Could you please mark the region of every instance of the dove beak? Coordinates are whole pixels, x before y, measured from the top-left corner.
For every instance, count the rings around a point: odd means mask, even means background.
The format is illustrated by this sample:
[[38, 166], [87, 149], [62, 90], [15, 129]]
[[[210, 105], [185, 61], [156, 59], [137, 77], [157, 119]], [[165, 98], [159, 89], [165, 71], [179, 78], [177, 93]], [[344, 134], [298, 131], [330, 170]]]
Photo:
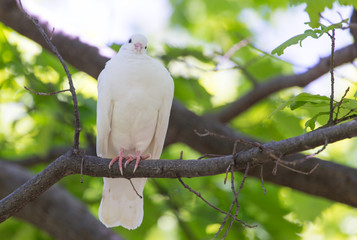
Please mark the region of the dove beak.
[[134, 46], [135, 46], [135, 50], [139, 51], [139, 52], [143, 49], [143, 45], [140, 43], [135, 43]]

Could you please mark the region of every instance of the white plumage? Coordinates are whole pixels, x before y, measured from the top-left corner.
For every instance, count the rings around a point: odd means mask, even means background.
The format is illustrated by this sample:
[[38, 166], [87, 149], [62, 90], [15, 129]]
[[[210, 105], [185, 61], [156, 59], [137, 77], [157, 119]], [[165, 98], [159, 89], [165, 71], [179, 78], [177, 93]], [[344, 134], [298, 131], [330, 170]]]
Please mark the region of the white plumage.
[[[137, 34], [131, 37], [128, 42], [122, 46], [117, 55], [107, 62], [105, 67], [98, 77], [97, 127], [97, 155], [104, 158], [113, 158], [125, 155], [123, 159], [135, 160], [139, 164], [141, 154], [150, 154], [152, 159], [159, 159], [161, 154], [167, 129], [170, 111], [172, 103], [174, 85], [170, 74], [160, 62], [146, 55], [147, 40], [143, 35]], [[104, 178], [103, 194], [99, 210], [99, 219], [108, 227], [122, 226], [128, 229], [135, 229], [141, 224], [143, 217], [143, 199], [137, 195], [142, 195], [146, 178], [136, 178], [131, 180], [138, 194], [135, 192], [128, 179], [120, 178]]]

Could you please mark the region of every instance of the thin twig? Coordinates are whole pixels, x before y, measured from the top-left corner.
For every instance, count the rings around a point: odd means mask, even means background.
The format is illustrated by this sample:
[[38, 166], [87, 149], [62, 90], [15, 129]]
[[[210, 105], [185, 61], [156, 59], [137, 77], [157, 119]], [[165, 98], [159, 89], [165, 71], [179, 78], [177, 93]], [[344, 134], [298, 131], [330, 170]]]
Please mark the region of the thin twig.
[[59, 91], [46, 93], [44, 92], [36, 92], [25, 86], [24, 87], [25, 89], [36, 95], [40, 95], [49, 96], [56, 95], [56, 94], [68, 91], [70, 91], [70, 89], [61, 90]]
[[218, 134], [210, 131], [206, 129], [204, 129], [204, 133], [200, 133], [195, 129], [194, 128], [194, 133], [200, 137], [213, 136], [219, 138], [226, 139], [233, 142], [241, 143], [243, 144], [252, 146], [262, 148], [262, 144], [256, 142], [252, 142], [241, 139], [237, 139], [225, 136], [225, 135]]
[[226, 155], [218, 154], [206, 154], [208, 153], [204, 154], [198, 158], [196, 159], [199, 160], [200, 160], [204, 158], [212, 158], [225, 156]]
[[285, 161], [280, 159], [276, 162], [282, 163], [286, 165], [297, 166], [295, 165], [300, 164], [302, 163], [309, 159], [314, 157], [326, 149], [326, 148], [329, 143], [329, 142], [328, 138], [325, 138], [325, 143], [319, 150], [312, 154], [308, 155], [301, 159], [299, 159], [292, 161]]
[[272, 173], [275, 177], [277, 174], [278, 167], [279, 165], [279, 161], [275, 161], [275, 165], [272, 171]]
[[[230, 167], [231, 173], [231, 188], [233, 193], [235, 197], [231, 205], [229, 210], [228, 210], [226, 215], [220, 227], [215, 236], [215, 238], [217, 238], [222, 230], [229, 216], [229, 214], [235, 205], [236, 205], [236, 209], [233, 220], [230, 223], [222, 239], [224, 240], [233, 224], [234, 220], [237, 216], [238, 215], [240, 206], [238, 200], [238, 196], [240, 192], [243, 187], [245, 180], [247, 177], [248, 172], [250, 165], [248, 161], [247, 166], [244, 175], [239, 188], [237, 192], [235, 191], [234, 180], [234, 157], [236, 153], [236, 148], [238, 141], [236, 141], [234, 145], [232, 156], [232, 164], [230, 164], [227, 170], [228, 171]], [[224, 183], [226, 183], [227, 177], [227, 171], [225, 181]]]
[[231, 214], [224, 211], [215, 206], [210, 203], [204, 198], [202, 197], [200, 193], [194, 190], [190, 187], [184, 183], [180, 177], [178, 177], [179, 182], [187, 189], [191, 192], [193, 193], [202, 200], [209, 206], [221, 213], [224, 214], [229, 214], [230, 217], [236, 221], [240, 222], [241, 223], [245, 226], [250, 228], [254, 228], [258, 226], [256, 225], [254, 225], [252, 226], [239, 219], [236, 218], [232, 215]]
[[313, 157], [325, 150], [327, 146], [329, 143], [328, 138], [326, 138], [325, 141], [325, 143], [323, 147], [321, 148], [316, 152], [305, 157], [305, 160]]
[[73, 149], [76, 151], [80, 150], [79, 149], [79, 137], [81, 128], [80, 126], [80, 122], [78, 106], [77, 98], [71, 75], [66, 64], [64, 60], [58, 51], [45, 31], [39, 23], [38, 19], [29, 15], [24, 9], [21, 0], [17, 0], [20, 11], [29, 19], [30, 19], [39, 31], [50, 48], [54, 53], [57, 57], [61, 63], [66, 73], [68, 80], [71, 94], [72, 94], [73, 103], [74, 107], [75, 125], [75, 129], [74, 140]]
[[229, 164], [227, 168], [225, 173], [224, 184], [226, 184], [228, 177], [228, 173], [231, 168], [231, 164]]
[[290, 167], [280, 162], [281, 163], [277, 163], [281, 166], [291, 171], [301, 174], [305, 175], [309, 175], [313, 173], [318, 167], [319, 165], [318, 163], [308, 172], [301, 171]]
[[329, 23], [329, 24], [334, 25], [334, 23], [330, 20], [327, 18], [325, 18], [321, 13], [319, 14], [321, 19], [323, 19]]
[[[248, 161], [244, 174], [243, 178], [241, 182], [238, 190], [235, 194], [235, 197], [228, 212], [230, 212], [233, 208], [235, 203], [236, 205], [236, 210], [234, 216], [236, 218], [238, 214], [240, 207], [239, 203], [238, 202], [238, 197], [244, 185], [246, 178], [247, 180], [248, 172], [250, 167], [250, 163]], [[222, 239], [225, 239], [227, 235], [233, 224], [234, 220], [232, 220], [229, 225]]]
[[52, 41], [54, 34], [55, 30], [54, 26], [53, 28], [49, 39]]
[[348, 87], [345, 92], [340, 101], [337, 103], [336, 104], [334, 108], [338, 107], [337, 108], [337, 110], [336, 114], [335, 119], [338, 120], [338, 117], [340, 109], [344, 99], [345, 99], [346, 96], [350, 88], [351, 87]]
[[264, 185], [263, 172], [263, 165], [261, 165], [260, 168], [260, 176], [263, 192], [264, 190], [264, 195], [265, 195], [267, 191]]
[[[232, 175], [233, 174], [232, 172], [233, 170], [234, 172], [235, 159], [234, 161], [237, 151], [236, 153], [237, 146], [239, 141], [237, 140], [236, 140], [233, 147], [232, 158], [231, 165], [230, 163], [226, 171], [226, 175], [224, 181], [224, 183], [225, 185], [228, 177], [228, 173], [230, 169], [231, 171]], [[233, 179], [233, 175], [232, 176], [232, 180]], [[232, 186], [234, 187], [234, 183]]]
[[335, 83], [334, 74], [334, 61], [335, 43], [335, 29], [332, 29], [332, 34], [329, 34], [329, 35], [331, 39], [331, 48], [330, 67], [331, 82], [331, 86], [330, 105], [330, 114], [328, 122], [328, 124], [333, 124], [334, 121], [333, 118], [334, 104], [333, 106], [334, 98], [334, 81]]
[[137, 191], [134, 185], [131, 180], [132, 179], [128, 179], [133, 189], [138, 197], [142, 199], [143, 198]]
[[236, 52], [240, 49], [248, 44], [249, 44], [249, 43], [248, 39], [244, 39], [235, 44], [225, 53], [223, 57], [227, 59], [230, 59], [234, 54]]
[[355, 111], [357, 109], [351, 109], [347, 114], [342, 117], [343, 118], [338, 119], [336, 123], [338, 123], [351, 119], [355, 119], [357, 116], [357, 114], [348, 115], [351, 113]]
[[199, 133], [195, 128], [194, 131], [193, 129], [194, 133], [200, 137], [203, 137], [211, 135], [210, 134], [210, 132], [206, 129], [205, 128], [205, 133]]
[[[234, 167], [230, 167], [232, 166], [230, 164], [229, 167], [231, 170], [231, 188], [234, 196], [236, 196], [236, 194], [234, 182]], [[221, 224], [220, 227], [215, 236], [216, 239], [222, 230], [228, 218], [228, 214], [227, 214]], [[236, 203], [237, 209], [239, 208], [239, 204], [237, 198], [236, 201], [233, 201], [228, 212], [229, 214]], [[227, 177], [227, 172], [226, 174], [226, 179]], [[226, 180], [225, 178], [225, 182], [226, 184]], [[236, 216], [237, 215], [233, 216], [236, 217]]]

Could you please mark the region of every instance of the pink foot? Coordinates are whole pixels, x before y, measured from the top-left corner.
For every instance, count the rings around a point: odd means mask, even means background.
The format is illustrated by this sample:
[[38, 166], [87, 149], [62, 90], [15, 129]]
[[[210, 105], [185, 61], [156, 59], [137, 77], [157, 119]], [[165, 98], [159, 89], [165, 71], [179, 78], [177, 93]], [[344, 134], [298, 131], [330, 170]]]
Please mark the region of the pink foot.
[[134, 174], [141, 160], [145, 160], [151, 157], [151, 154], [148, 154], [141, 156], [141, 154], [140, 150], [137, 150], [137, 153], [135, 158], [132, 154], [128, 155], [127, 161], [125, 163], [124, 167], [125, 167], [131, 162], [135, 160], [136, 160], [135, 166], [133, 172]]
[[124, 151], [125, 150], [121, 149], [118, 156], [115, 157], [111, 160], [109, 164], [109, 168], [111, 168], [112, 165], [117, 161], [118, 161], [118, 163], [121, 175], [123, 175], [123, 160], [127, 158], [127, 157], [124, 156]]

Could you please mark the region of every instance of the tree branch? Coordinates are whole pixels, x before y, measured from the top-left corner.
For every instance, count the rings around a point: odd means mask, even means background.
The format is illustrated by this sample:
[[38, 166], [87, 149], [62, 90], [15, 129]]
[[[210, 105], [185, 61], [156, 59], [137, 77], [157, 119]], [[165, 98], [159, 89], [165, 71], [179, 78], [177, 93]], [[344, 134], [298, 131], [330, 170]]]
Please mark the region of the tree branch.
[[[207, 114], [208, 117], [223, 123], [227, 123], [242, 113], [261, 100], [280, 90], [294, 86], [303, 87], [320, 77], [335, 67], [351, 62], [357, 57], [357, 30], [351, 27], [350, 31], [354, 39], [354, 44], [349, 45], [335, 52], [334, 45], [334, 38], [333, 41], [331, 55], [321, 59], [316, 65], [304, 73], [285, 76], [276, 77], [254, 86], [252, 90], [242, 97], [238, 99], [219, 111], [218, 113], [212, 114]], [[351, 17], [350, 25], [357, 22], [357, 11], [355, 8]], [[334, 63], [330, 63], [332, 59]]]
[[[99, 48], [91, 46], [80, 41], [78, 37], [72, 37], [57, 31], [52, 35], [51, 41], [59, 50], [65, 60], [78, 69], [84, 71], [96, 79], [100, 72], [104, 67], [106, 61], [109, 59], [99, 54]], [[22, 13], [17, 6], [16, 0], [0, 0], [0, 21], [25, 36], [40, 44], [44, 48], [51, 52], [50, 48], [45, 41], [32, 22], [25, 16]], [[39, 20], [39, 24], [47, 33], [51, 33], [52, 28], [48, 27], [47, 23], [44, 23]]]
[[[275, 77], [260, 84], [251, 91], [216, 114], [207, 114], [207, 117], [220, 122], [226, 123], [235, 117], [242, 113], [261, 100], [278, 91], [295, 86], [303, 87], [310, 83], [329, 71], [330, 55], [318, 61], [320, 62], [304, 73]], [[80, 70], [82, 70], [96, 79], [105, 64], [109, 59], [101, 55], [98, 48], [94, 47], [82, 42], [77, 38], [70, 37], [60, 32], [53, 34], [52, 42], [60, 49], [64, 59]], [[23, 16], [17, 7], [15, 0], [0, 0], [0, 20], [8, 26], [38, 43], [47, 50], [48, 48], [39, 34], [36, 34], [36, 30], [31, 22]], [[351, 62], [357, 57], [357, 47], [352, 44], [335, 51], [335, 67]], [[50, 33], [49, 27], [43, 23], [40, 25]]]
[[[296, 86], [303, 87], [320, 77], [329, 71], [330, 55], [321, 59], [318, 64], [303, 73], [276, 77], [270, 79], [265, 82], [258, 85], [249, 92], [237, 100], [233, 102], [215, 114], [207, 114], [208, 117], [223, 123], [227, 123], [240, 114], [247, 110], [255, 104], [274, 93], [284, 89]], [[336, 67], [353, 61], [357, 56], [357, 48], [352, 44], [336, 51], [334, 57], [335, 62], [334, 65]]]
[[[73, 148], [78, 151], [79, 149], [79, 137], [81, 129], [80, 124], [80, 120], [78, 106], [77, 96], [72, 79], [71, 75], [65, 62], [61, 55], [54, 44], [51, 42], [50, 38], [46, 33], [44, 29], [39, 23], [39, 22], [36, 18], [29, 15], [23, 8], [21, 0], [17, 0], [19, 9], [27, 18], [31, 20], [36, 27], [38, 31], [39, 31], [52, 52], [56, 55], [60, 62], [63, 67], [68, 79], [69, 86], [69, 90], [71, 93], [73, 102], [75, 125], [74, 123], [75, 127], [74, 139]], [[57, 93], [62, 92], [68, 90], [63, 90], [61, 91], [57, 91]], [[40, 95], [44, 95], [43, 92], [42, 94], [38, 94]], [[28, 87], [27, 90], [29, 90]]]
[[[163, 178], [192, 177], [208, 176], [225, 173], [227, 168], [232, 162], [232, 155], [202, 160], [157, 160], [143, 161], [135, 173], [133, 173], [133, 164], [128, 165], [124, 172], [124, 176], [121, 175], [119, 168], [116, 164], [110, 169], [108, 167], [110, 160], [92, 156], [82, 156], [70, 151], [60, 157], [52, 163], [41, 172], [21, 186], [5, 198], [0, 201], [0, 222], [4, 221], [11, 216], [23, 208], [27, 203], [32, 201], [62, 178], [71, 174], [81, 174], [81, 158], [85, 157], [83, 168], [83, 174], [94, 177], [129, 178], [139, 178], [143, 177], [152, 178]], [[327, 139], [329, 143], [335, 142], [347, 138], [357, 136], [357, 120], [335, 126], [324, 128], [295, 137], [277, 142], [268, 143], [237, 153], [234, 157], [235, 164], [234, 169], [245, 169], [248, 163], [253, 167], [275, 160], [270, 158], [272, 153], [278, 156], [283, 156], [313, 148], [325, 144]], [[357, 206], [357, 191], [353, 198], [348, 200], [348, 205]], [[349, 189], [357, 189], [357, 181], [349, 184]]]
[[[31, 223], [50, 234], [54, 239], [65, 240], [73, 240], [82, 239], [93, 240], [102, 239], [121, 240], [114, 232], [108, 229], [95, 218], [87, 209], [84, 205], [73, 197], [65, 190], [58, 186], [53, 186], [36, 200], [30, 203], [14, 216]], [[18, 187], [33, 177], [26, 169], [15, 164], [7, 163], [0, 161], [0, 199], [8, 195]]]

